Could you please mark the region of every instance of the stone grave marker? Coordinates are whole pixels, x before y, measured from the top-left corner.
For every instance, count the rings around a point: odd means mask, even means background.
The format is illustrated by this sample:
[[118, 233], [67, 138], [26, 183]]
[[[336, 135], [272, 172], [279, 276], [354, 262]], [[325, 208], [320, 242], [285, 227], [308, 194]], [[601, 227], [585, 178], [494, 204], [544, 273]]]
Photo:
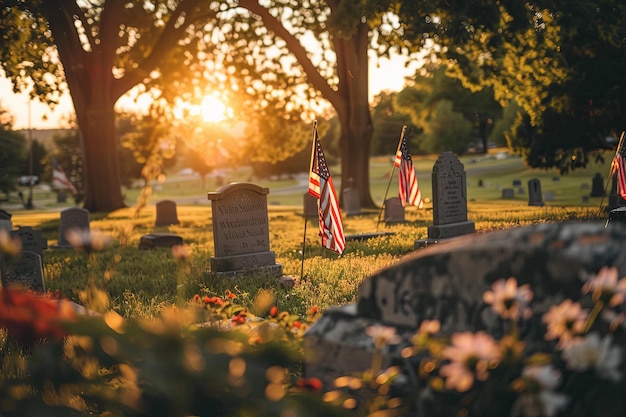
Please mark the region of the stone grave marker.
[[517, 179], [513, 180], [512, 184], [514, 187], [518, 187], [522, 185], [522, 183], [520, 179]]
[[369, 369], [375, 348], [372, 339], [364, 332], [370, 325], [394, 326], [401, 342], [386, 349], [383, 366], [403, 363], [400, 353], [410, 342], [423, 320], [439, 320], [443, 334], [448, 336], [451, 332], [484, 330], [493, 334], [501, 334], [502, 324], [498, 317], [483, 300], [482, 296], [497, 280], [515, 277], [520, 285], [529, 284], [534, 294], [531, 306], [533, 316], [522, 324], [520, 330], [522, 337], [533, 337], [533, 329], [540, 328], [543, 315], [550, 306], [559, 304], [567, 298], [577, 302], [582, 296], [583, 275], [596, 273], [604, 266], [616, 266], [620, 277], [626, 275], [626, 225], [611, 221], [611, 227], [605, 228], [604, 222], [582, 222], [545, 223], [505, 230], [467, 235], [411, 253], [395, 264], [367, 278], [359, 285], [357, 303], [327, 309], [304, 335], [305, 374], [309, 377], [319, 377], [325, 384], [337, 377]]
[[513, 199], [515, 194], [513, 189], [511, 188], [506, 188], [502, 189], [502, 198], [505, 199]]
[[542, 194], [541, 188], [541, 184], [539, 179], [533, 178], [528, 181], [529, 202], [528, 205], [531, 206], [543, 206], [545, 205]]
[[386, 224], [399, 223], [405, 222], [405, 208], [402, 204], [400, 198], [396, 197], [386, 199], [384, 207], [384, 220]]
[[0, 209], [0, 230], [4, 230], [8, 232], [10, 232], [13, 228], [11, 220], [12, 215], [6, 211], [2, 209]]
[[307, 192], [303, 196], [303, 208], [306, 218], [311, 217], [318, 218], [318, 199]]
[[215, 256], [210, 259], [211, 273], [235, 277], [262, 273], [266, 275], [280, 277], [282, 273], [282, 265], [275, 263], [275, 252], [270, 251], [269, 240], [269, 227], [267, 201], [268, 188], [263, 188], [251, 183], [232, 183], [222, 187], [215, 192], [208, 193], [208, 198], [211, 202], [212, 212], [214, 247]]
[[2, 286], [5, 287], [17, 286], [39, 292], [45, 292], [45, 288], [43, 275], [41, 255], [27, 250], [23, 250], [16, 261], [11, 263], [7, 262], [0, 262], [2, 281]]
[[21, 226], [17, 229], [10, 232], [12, 238], [17, 237], [20, 239], [22, 246], [22, 251], [32, 252], [35, 253], [41, 257], [43, 257], [43, 251], [48, 248], [48, 244], [47, 239], [43, 237], [41, 231], [28, 226]]
[[344, 189], [343, 194], [343, 203], [345, 210], [345, 214], [348, 216], [361, 214], [361, 210], [360, 203], [359, 193], [358, 189], [354, 187], [354, 182], [352, 178], [349, 181], [348, 187]]
[[555, 197], [555, 196], [554, 192], [550, 191], [546, 191], [545, 195], [544, 196], [545, 201], [551, 202], [554, 201]]
[[175, 202], [170, 200], [164, 200], [156, 203], [156, 217], [155, 226], [166, 226], [180, 224], [177, 216], [177, 206]]
[[174, 246], [183, 244], [183, 238], [177, 234], [169, 233], [152, 233], [141, 236], [139, 245], [139, 249], [153, 249], [159, 247], [166, 247], [170, 248]]
[[66, 237], [67, 232], [73, 229], [90, 232], [90, 224], [89, 211], [85, 209], [76, 207], [71, 207], [60, 212], [60, 221], [58, 243], [50, 247], [54, 249], [63, 249], [72, 248], [72, 245], [68, 241]]
[[590, 197], [602, 197], [604, 194], [604, 180], [601, 174], [600, 173], [596, 173], [592, 179], [592, 186], [590, 194]]
[[518, 194], [522, 195], [525, 194], [525, 190], [524, 188], [520, 186], [519, 188], [518, 186], [517, 193]]
[[414, 244], [415, 248], [421, 248], [444, 239], [475, 232], [475, 226], [473, 221], [468, 221], [467, 214], [467, 198], [466, 175], [463, 165], [454, 153], [448, 151], [441, 154], [433, 167], [432, 176], [433, 224], [427, 228], [428, 238], [416, 240]]

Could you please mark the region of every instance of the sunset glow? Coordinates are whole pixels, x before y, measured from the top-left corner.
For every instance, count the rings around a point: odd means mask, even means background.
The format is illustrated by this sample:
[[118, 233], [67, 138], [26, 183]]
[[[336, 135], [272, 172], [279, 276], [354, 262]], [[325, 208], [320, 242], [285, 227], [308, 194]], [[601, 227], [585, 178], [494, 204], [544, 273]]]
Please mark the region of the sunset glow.
[[190, 116], [193, 117], [201, 117], [203, 122], [210, 123], [220, 123], [232, 117], [232, 110], [215, 94], [210, 95], [206, 95], [200, 104], [192, 104], [181, 100], [177, 101], [174, 110], [175, 117], [182, 120]]

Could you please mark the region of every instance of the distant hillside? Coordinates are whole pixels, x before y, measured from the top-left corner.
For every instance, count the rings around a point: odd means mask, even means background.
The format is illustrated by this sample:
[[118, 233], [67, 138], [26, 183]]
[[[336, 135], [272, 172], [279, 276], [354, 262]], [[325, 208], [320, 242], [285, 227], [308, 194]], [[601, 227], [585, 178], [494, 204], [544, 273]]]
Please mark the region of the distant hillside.
[[26, 129], [18, 130], [25, 138], [29, 139], [32, 134], [32, 139], [37, 141], [41, 143], [48, 149], [52, 149], [54, 146], [53, 137], [65, 135], [71, 129], [31, 129], [33, 130]]

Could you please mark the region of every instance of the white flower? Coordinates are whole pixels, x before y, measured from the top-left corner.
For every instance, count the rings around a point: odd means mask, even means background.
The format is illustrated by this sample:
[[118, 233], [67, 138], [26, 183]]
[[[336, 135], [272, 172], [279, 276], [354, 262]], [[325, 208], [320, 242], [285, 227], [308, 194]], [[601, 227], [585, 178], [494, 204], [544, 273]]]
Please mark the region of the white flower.
[[522, 414], [526, 417], [537, 417], [541, 416], [552, 417], [568, 403], [568, 396], [553, 391], [558, 387], [560, 380], [560, 373], [549, 364], [547, 365], [529, 365], [524, 368], [522, 374], [525, 388], [520, 397], [520, 402], [522, 409]]
[[446, 378], [446, 387], [450, 389], [455, 389], [460, 392], [464, 392], [470, 389], [473, 384], [474, 378], [483, 381], [487, 379], [489, 369], [495, 367], [500, 360], [501, 354], [498, 346], [492, 336], [484, 332], [463, 332], [459, 333], [454, 333], [451, 337], [451, 346], [444, 348], [442, 353], [443, 357], [452, 361], [440, 368], [440, 375]]
[[515, 320], [519, 319], [522, 314], [526, 319], [531, 315], [531, 310], [527, 307], [532, 300], [533, 294], [528, 284], [518, 287], [516, 279], [510, 276], [507, 280], [501, 279], [493, 283], [491, 291], [486, 291], [483, 295], [484, 302], [491, 305], [493, 311], [500, 315], [502, 318]]
[[568, 367], [575, 371], [581, 372], [593, 369], [599, 377], [611, 380], [617, 381], [621, 378], [621, 374], [618, 369], [621, 362], [621, 353], [619, 347], [611, 346], [612, 338], [610, 334], [601, 339], [597, 333], [591, 333], [579, 341], [568, 346], [563, 352], [563, 358], [566, 362]]

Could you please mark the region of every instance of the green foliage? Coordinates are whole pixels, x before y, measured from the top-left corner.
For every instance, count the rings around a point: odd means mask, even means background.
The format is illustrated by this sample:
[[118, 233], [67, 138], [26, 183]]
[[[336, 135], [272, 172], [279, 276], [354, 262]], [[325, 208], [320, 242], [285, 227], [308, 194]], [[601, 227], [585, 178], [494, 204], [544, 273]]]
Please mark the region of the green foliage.
[[440, 100], [434, 110], [427, 127], [419, 142], [419, 146], [421, 150], [427, 153], [440, 153], [444, 151], [451, 151], [457, 154], [463, 153], [467, 148], [469, 142], [472, 136], [472, 124], [464, 118], [462, 114], [453, 110], [453, 103], [447, 100]]
[[11, 120], [6, 120], [6, 110], [0, 108], [0, 191], [8, 196], [9, 192], [14, 191], [17, 187], [17, 178], [21, 175], [23, 175], [29, 171], [23, 171], [23, 161], [25, 160], [26, 144], [26, 140], [22, 134], [12, 131]]

